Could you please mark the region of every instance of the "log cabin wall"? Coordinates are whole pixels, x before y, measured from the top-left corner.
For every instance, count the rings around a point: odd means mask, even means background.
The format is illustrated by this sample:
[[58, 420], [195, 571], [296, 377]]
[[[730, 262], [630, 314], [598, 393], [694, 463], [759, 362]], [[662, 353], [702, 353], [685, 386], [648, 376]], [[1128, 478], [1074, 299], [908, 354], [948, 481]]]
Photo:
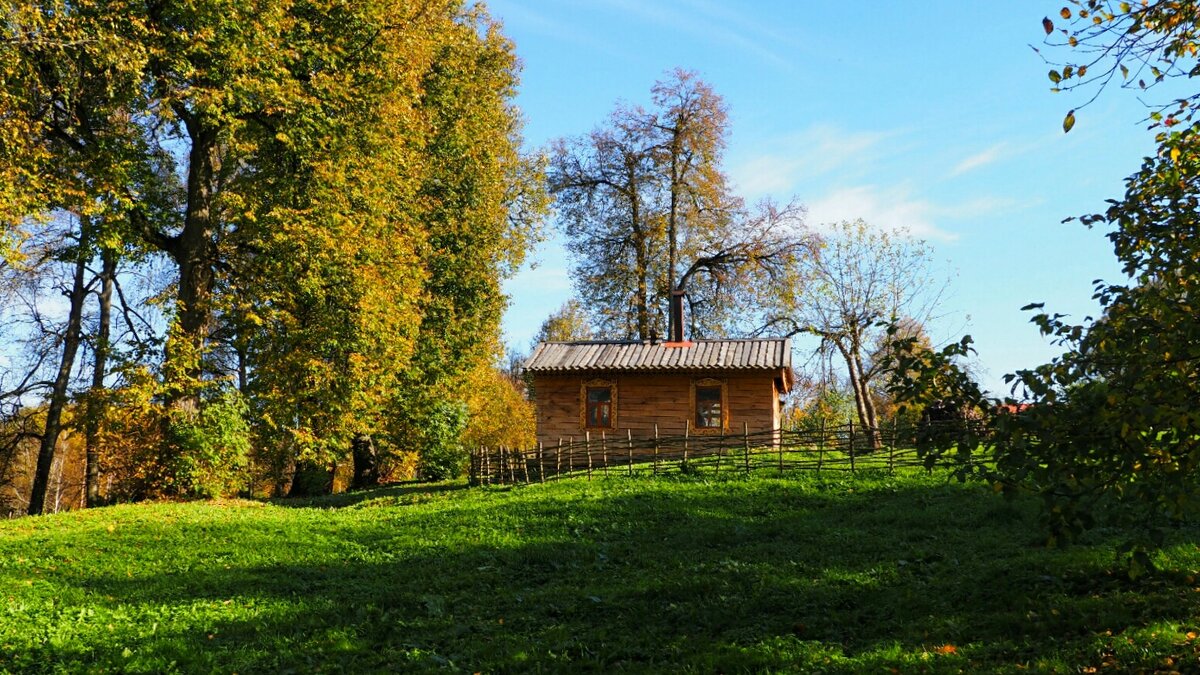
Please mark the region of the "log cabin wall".
[[[725, 383], [725, 425], [728, 434], [741, 434], [745, 423], [751, 433], [778, 430], [780, 421], [778, 373], [771, 371], [753, 373], [707, 371], [691, 373], [631, 373], [597, 372], [562, 374], [536, 374], [533, 379], [537, 414], [537, 439], [548, 447], [570, 439], [581, 440], [585, 433], [581, 412], [581, 392], [585, 382], [606, 381], [615, 384], [614, 428], [605, 430], [609, 437], [624, 438], [629, 430], [636, 439], [653, 437], [656, 423], [661, 436], [683, 435], [688, 420], [695, 420], [691, 389], [694, 381], [709, 378], [719, 379]], [[600, 430], [592, 429], [592, 437], [599, 437]]]

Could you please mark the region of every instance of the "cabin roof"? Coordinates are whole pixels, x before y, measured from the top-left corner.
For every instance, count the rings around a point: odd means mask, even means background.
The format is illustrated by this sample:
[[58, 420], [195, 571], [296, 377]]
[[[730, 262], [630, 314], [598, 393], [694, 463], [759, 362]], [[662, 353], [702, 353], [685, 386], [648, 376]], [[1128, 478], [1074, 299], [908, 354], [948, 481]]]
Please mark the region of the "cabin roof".
[[697, 340], [685, 343], [637, 341], [540, 342], [523, 365], [527, 371], [535, 373], [563, 373], [581, 371], [611, 370], [646, 372], [692, 371], [701, 369], [738, 370], [768, 370], [791, 369], [791, 347], [789, 338]]

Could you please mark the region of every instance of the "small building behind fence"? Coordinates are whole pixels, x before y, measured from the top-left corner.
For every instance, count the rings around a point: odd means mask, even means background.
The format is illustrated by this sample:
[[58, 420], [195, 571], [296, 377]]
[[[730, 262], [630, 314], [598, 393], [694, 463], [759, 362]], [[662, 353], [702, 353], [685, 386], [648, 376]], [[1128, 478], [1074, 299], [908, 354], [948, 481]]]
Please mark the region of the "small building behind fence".
[[525, 363], [525, 372], [531, 376], [537, 415], [537, 440], [546, 447], [593, 437], [649, 439], [655, 436], [696, 436], [776, 432], [780, 429], [783, 395], [794, 385], [789, 338], [690, 340], [683, 338], [681, 307], [672, 305], [672, 335], [670, 340], [551, 342], [539, 343]]

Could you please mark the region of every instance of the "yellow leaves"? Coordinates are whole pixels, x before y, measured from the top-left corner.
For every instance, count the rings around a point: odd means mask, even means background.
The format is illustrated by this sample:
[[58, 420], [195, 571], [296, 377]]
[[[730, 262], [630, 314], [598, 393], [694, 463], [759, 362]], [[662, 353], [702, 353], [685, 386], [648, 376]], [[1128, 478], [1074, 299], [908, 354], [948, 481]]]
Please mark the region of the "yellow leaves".
[[956, 646], [952, 644], [945, 644], [937, 647], [934, 650], [935, 653], [943, 655], [952, 655], [957, 654], [958, 650]]
[[1069, 132], [1073, 127], [1075, 123], [1075, 117], [1073, 109], [1072, 111], [1069, 111], [1063, 121], [1063, 129], [1064, 133]]
[[1060, 15], [1064, 19], [1070, 20], [1072, 14], [1069, 8], [1063, 7], [1060, 11]]
[[1119, 5], [1120, 13], [1127, 14], [1131, 12], [1131, 5], [1127, 2], [1120, 2]]

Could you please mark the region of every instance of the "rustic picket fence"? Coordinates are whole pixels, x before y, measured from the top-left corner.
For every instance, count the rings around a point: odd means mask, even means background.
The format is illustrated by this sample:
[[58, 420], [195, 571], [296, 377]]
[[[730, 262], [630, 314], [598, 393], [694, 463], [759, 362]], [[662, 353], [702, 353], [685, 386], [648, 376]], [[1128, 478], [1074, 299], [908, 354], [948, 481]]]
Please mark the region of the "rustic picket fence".
[[573, 477], [656, 475], [671, 473], [707, 473], [717, 476], [734, 472], [842, 471], [883, 470], [890, 472], [902, 467], [924, 467], [924, 459], [917, 453], [917, 439], [922, 435], [940, 434], [956, 436], [966, 430], [961, 422], [914, 425], [884, 424], [874, 432], [875, 439], [860, 426], [851, 422], [844, 425], [823, 425], [812, 429], [751, 432], [744, 426], [740, 434], [660, 436], [634, 438], [632, 432], [587, 434], [580, 438], [565, 438], [552, 445], [541, 444], [534, 448], [480, 447], [471, 452], [469, 474], [472, 485], [534, 483]]

